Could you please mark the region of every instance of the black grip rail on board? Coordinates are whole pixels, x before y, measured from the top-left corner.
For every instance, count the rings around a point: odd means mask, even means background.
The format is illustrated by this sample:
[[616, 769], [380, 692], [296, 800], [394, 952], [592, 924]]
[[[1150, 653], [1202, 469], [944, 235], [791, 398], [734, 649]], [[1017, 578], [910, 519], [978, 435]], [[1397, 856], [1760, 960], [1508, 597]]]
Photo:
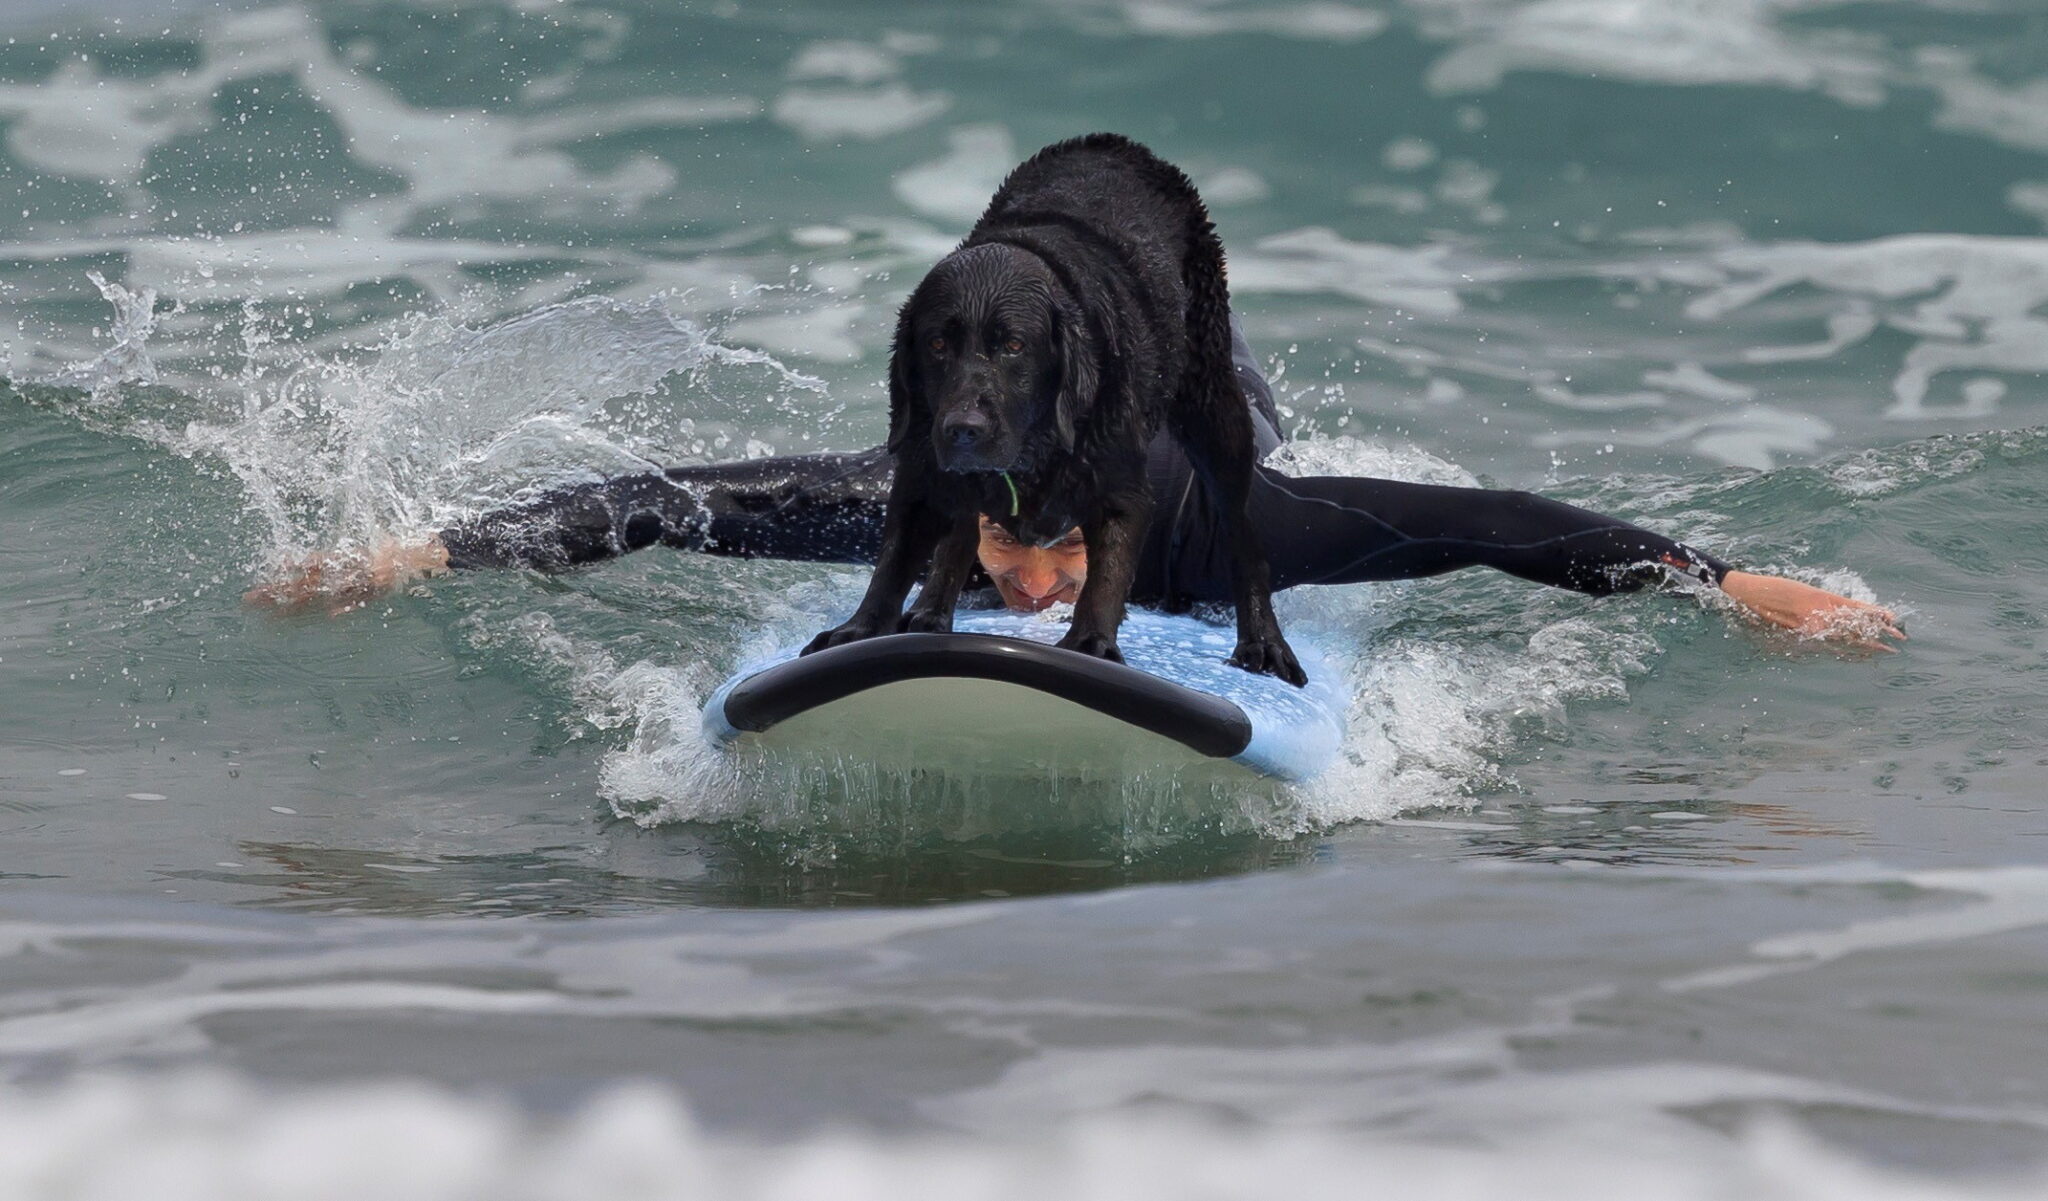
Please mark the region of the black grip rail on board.
[[997, 635], [916, 633], [887, 635], [832, 647], [769, 667], [734, 686], [723, 702], [725, 720], [737, 730], [760, 733], [799, 713], [884, 685], [920, 679], [969, 678], [1012, 684], [1052, 695], [1177, 742], [1209, 757], [1228, 758], [1246, 750], [1252, 735], [1251, 721], [1235, 703], [1120, 664], [1053, 646]]

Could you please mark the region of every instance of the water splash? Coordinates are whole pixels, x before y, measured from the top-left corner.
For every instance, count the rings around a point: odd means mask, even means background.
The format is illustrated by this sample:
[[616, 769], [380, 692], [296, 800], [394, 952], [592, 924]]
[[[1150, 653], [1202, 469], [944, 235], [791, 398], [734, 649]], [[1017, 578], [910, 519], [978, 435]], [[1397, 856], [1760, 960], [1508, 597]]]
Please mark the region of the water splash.
[[158, 380], [158, 371], [148, 352], [147, 343], [157, 326], [157, 290], [144, 286], [132, 291], [119, 284], [110, 282], [97, 270], [87, 272], [87, 277], [114, 310], [109, 336], [112, 344], [91, 362], [75, 365], [59, 375], [58, 381], [86, 387], [96, 405], [111, 402], [123, 384], [154, 385]]
[[726, 346], [655, 298], [644, 302], [586, 299], [550, 305], [498, 322], [472, 327], [441, 314], [420, 316], [366, 359], [305, 357], [285, 368], [250, 371], [240, 383], [237, 411], [226, 420], [192, 422], [182, 433], [180, 450], [215, 455], [231, 467], [270, 531], [270, 563], [315, 549], [347, 548], [390, 537], [415, 538], [516, 497], [573, 479], [640, 471], [745, 451], [766, 454], [775, 431], [804, 423], [827, 428], [839, 412], [819, 380], [788, 369], [765, 353]]

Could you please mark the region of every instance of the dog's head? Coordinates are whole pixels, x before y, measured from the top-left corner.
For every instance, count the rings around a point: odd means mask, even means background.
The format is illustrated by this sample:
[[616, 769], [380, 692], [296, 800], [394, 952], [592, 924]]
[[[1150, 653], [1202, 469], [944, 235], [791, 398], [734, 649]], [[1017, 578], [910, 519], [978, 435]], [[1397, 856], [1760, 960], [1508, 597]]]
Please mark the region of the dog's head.
[[1034, 466], [1049, 454], [1073, 449], [1076, 422], [1095, 396], [1095, 371], [1081, 314], [1050, 269], [1037, 256], [1009, 244], [985, 243], [959, 250], [939, 262], [922, 281], [900, 312], [892, 358], [890, 450], [900, 453], [913, 438], [928, 437], [938, 465], [948, 471], [1007, 471]]

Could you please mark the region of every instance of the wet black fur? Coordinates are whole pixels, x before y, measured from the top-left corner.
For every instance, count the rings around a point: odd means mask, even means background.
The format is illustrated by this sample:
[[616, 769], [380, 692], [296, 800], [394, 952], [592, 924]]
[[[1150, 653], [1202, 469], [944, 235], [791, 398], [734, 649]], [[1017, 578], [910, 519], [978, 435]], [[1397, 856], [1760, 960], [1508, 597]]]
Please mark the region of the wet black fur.
[[[892, 631], [948, 631], [959, 592], [976, 564], [977, 514], [988, 514], [1024, 541], [1049, 545], [1078, 524], [1087, 540], [1089, 573], [1062, 646], [1120, 661], [1115, 642], [1152, 505], [1144, 467], [1146, 445], [1164, 422], [1231, 520], [1239, 641], [1232, 663], [1301, 683], [1306, 681], [1273, 616], [1266, 561], [1244, 512], [1256, 455], [1250, 418], [1232, 369], [1223, 251], [1203, 203], [1186, 175], [1135, 142], [1114, 134], [1094, 134], [1048, 146], [1012, 171], [964, 242], [929, 272], [900, 311], [892, 353], [890, 449], [897, 458], [879, 560], [867, 594], [850, 621], [815, 638], [805, 652]], [[947, 419], [974, 423], [986, 436], [966, 446]], [[924, 590], [913, 609], [901, 611], [908, 590], [929, 564]]]

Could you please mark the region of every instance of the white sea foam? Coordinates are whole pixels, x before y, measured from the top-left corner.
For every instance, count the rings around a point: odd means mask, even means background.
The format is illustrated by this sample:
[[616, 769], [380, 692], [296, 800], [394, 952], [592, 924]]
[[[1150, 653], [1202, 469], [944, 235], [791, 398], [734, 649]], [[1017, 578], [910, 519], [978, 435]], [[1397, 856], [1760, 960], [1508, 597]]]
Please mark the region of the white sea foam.
[[1198, 190], [1206, 203], [1213, 207], [1224, 207], [1256, 203], [1271, 196], [1271, 188], [1263, 178], [1249, 169], [1238, 167], [1224, 167], [1204, 175], [1198, 182]]
[[[1543, 449], [1579, 445], [1688, 446], [1693, 451], [1731, 465], [1768, 471], [1782, 456], [1811, 457], [1834, 432], [1834, 427], [1821, 417], [1767, 405], [1747, 405], [1738, 410], [1622, 431], [1581, 430], [1538, 434], [1532, 442]], [[1647, 404], [1662, 404], [1662, 394], [1647, 393]], [[1538, 390], [1547, 400], [1556, 393]]]
[[1425, 31], [1456, 40], [1454, 48], [1431, 67], [1427, 83], [1439, 93], [1457, 93], [1491, 89], [1511, 70], [1539, 70], [1612, 77], [1667, 84], [1744, 84], [1820, 90], [1847, 102], [1869, 106], [1883, 97], [1884, 61], [1862, 47], [1819, 36], [1803, 36], [1780, 27], [1777, 19], [1787, 6], [1770, 0], [1543, 0], [1514, 6], [1497, 0], [1411, 0], [1422, 13]]
[[2048, 181], [2029, 181], [2012, 185], [2007, 195], [2009, 205], [2016, 210], [2037, 218], [2048, 226]]
[[1438, 350], [1410, 341], [1358, 338], [1359, 347], [1410, 368], [1445, 368], [1518, 382], [1544, 403], [1580, 413], [1664, 409], [1684, 397], [1683, 416], [1613, 429], [1575, 429], [1538, 435], [1538, 446], [1596, 445], [1681, 446], [1728, 464], [1760, 468], [1815, 454], [1836, 435], [1833, 421], [1786, 405], [1759, 401], [1763, 387], [1722, 374], [1725, 368], [1834, 359], [1886, 330], [1911, 339], [1893, 377], [1886, 417], [1904, 421], [1982, 421], [2000, 412], [2014, 388], [2031, 390], [2048, 366], [2048, 239], [1935, 234], [1892, 237], [1857, 243], [1748, 243], [1718, 238], [1654, 258], [1596, 264], [1461, 262], [1446, 245], [1411, 250], [1354, 243], [1320, 228], [1268, 238], [1233, 257], [1233, 289], [1245, 293], [1336, 293], [1437, 318], [1460, 315], [1474, 287], [1598, 276], [1635, 282], [1638, 296], [1668, 285], [1690, 295], [1683, 310], [1689, 319], [1730, 325], [1781, 320], [1781, 310], [1811, 322], [1815, 305], [1798, 291], [1819, 291], [1823, 337], [1818, 341], [1758, 342], [1729, 351], [1722, 363], [1690, 359], [1638, 369], [1643, 388], [1576, 387], [1555, 367], [1494, 362], [1480, 353]]
[[1383, 164], [1390, 170], [1405, 172], [1419, 170], [1435, 163], [1439, 156], [1436, 146], [1418, 137], [1408, 136], [1391, 141], [1383, 150], [1381, 157]]
[[894, 179], [894, 192], [907, 206], [924, 215], [966, 228], [984, 211], [992, 194], [1018, 160], [1015, 143], [1006, 127], [992, 124], [958, 127], [948, 133], [949, 152], [942, 157], [904, 171]]
[[1725, 403], [1741, 403], [1751, 401], [1756, 397], [1757, 389], [1753, 386], [1734, 382], [1715, 375], [1696, 362], [1684, 362], [1674, 365], [1671, 369], [1647, 371], [1643, 375], [1643, 382], [1653, 387], [1684, 393], [1707, 400]]
[[222, 15], [207, 25], [203, 39], [204, 61], [198, 69], [136, 80], [101, 75], [82, 63], [68, 65], [53, 78], [30, 85], [0, 85], [0, 115], [9, 116], [8, 147], [26, 163], [57, 174], [137, 184], [150, 152], [174, 137], [209, 129], [218, 119], [212, 97], [232, 82], [284, 73], [333, 117], [349, 137], [351, 154], [410, 181], [405, 202], [415, 210], [455, 198], [494, 197], [533, 200], [582, 183], [646, 194], [646, 186], [631, 182], [649, 163], [660, 169], [664, 187], [674, 177], [654, 160], [636, 160], [607, 174], [586, 173], [553, 145], [593, 133], [648, 126], [693, 125], [749, 118], [761, 111], [758, 102], [745, 97], [653, 98], [621, 108], [522, 117], [482, 112], [429, 112], [408, 105], [373, 77], [339, 60], [320, 25], [303, 9], [288, 6]]
[[1868, 108], [1903, 90], [1930, 91], [1939, 99], [1933, 127], [1981, 136], [2024, 151], [2048, 150], [2048, 81], [2032, 79], [2012, 84], [1982, 70], [1969, 49], [1937, 43], [1898, 47], [1879, 36], [1797, 19], [1839, 5], [1833, 0], [1407, 0], [1425, 35], [1451, 43], [1451, 48], [1430, 67], [1426, 83], [1442, 95], [1491, 90], [1511, 71], [1537, 71], [1668, 85], [1738, 85], [1820, 92], [1846, 104]]
[[1458, 290], [1495, 274], [1492, 269], [1474, 264], [1469, 270], [1452, 264], [1452, 249], [1441, 244], [1409, 248], [1350, 240], [1325, 227], [1308, 227], [1260, 239], [1230, 255], [1230, 281], [1233, 294], [1334, 294], [1435, 316], [1447, 316], [1462, 311]]
[[800, 84], [779, 94], [769, 110], [773, 119], [811, 140], [826, 141], [847, 138], [874, 139], [913, 129], [939, 116], [951, 105], [951, 98], [943, 92], [917, 93], [899, 78], [902, 69], [900, 53], [883, 47], [855, 41], [814, 42], [801, 49], [785, 73]]
[[796, 87], [779, 94], [770, 109], [773, 119], [810, 139], [823, 141], [844, 138], [875, 139], [907, 131], [935, 119], [951, 105], [951, 98], [942, 92], [917, 93], [898, 80], [868, 87]]
[[1834, 930], [1783, 935], [1759, 941], [1752, 950], [1761, 957], [1822, 963], [1849, 955], [1902, 946], [1951, 943], [1959, 940], [2048, 925], [2048, 869], [2030, 866], [1902, 873], [1907, 882], [1924, 889], [1961, 892], [1977, 898], [1971, 905], [1862, 921]]
[[[1761, 1201], [2000, 1201], [2040, 1195], [2048, 1176], [1937, 1178], [1870, 1167], [1776, 1122], [1759, 1122], [1730, 1137], [1670, 1118], [1647, 1140], [1587, 1121], [1566, 1137], [1533, 1137], [1504, 1126], [1490, 1145], [1411, 1139], [1318, 1126], [1270, 1128], [1228, 1125], [1189, 1115], [1114, 1114], [1083, 1120], [1053, 1132], [982, 1137], [822, 1134], [772, 1141], [705, 1132], [676, 1093], [658, 1085], [614, 1085], [555, 1117], [536, 1117], [500, 1101], [404, 1080], [285, 1091], [211, 1073], [165, 1077], [101, 1076], [41, 1088], [0, 1090], [0, 1193], [24, 1201], [112, 1201], [117, 1198], [337, 1201], [373, 1196], [418, 1201], [496, 1196], [516, 1201], [801, 1197], [838, 1201], [930, 1196], [969, 1201], [1075, 1196], [1344, 1199], [1371, 1194], [1485, 1200], [1499, 1197], [1717, 1201], [1736, 1195]], [[1585, 1111], [1585, 1094], [1551, 1093], [1549, 1117]], [[1601, 1082], [1609, 1094], [1632, 1083], [1619, 1071]], [[1651, 1072], [1648, 1091], [1669, 1092]]]
[[1120, 8], [1130, 28], [1138, 33], [1176, 37], [1206, 37], [1227, 34], [1258, 33], [1320, 41], [1357, 41], [1371, 38], [1382, 32], [1390, 22], [1384, 13], [1361, 6], [1330, 2], [1244, 5], [1182, 0], [1124, 0]]
[[901, 71], [901, 57], [886, 48], [852, 40], [812, 42], [801, 49], [786, 70], [787, 77], [797, 80], [834, 79], [857, 85], [873, 85], [896, 77]]
[[[1803, 283], [1844, 298], [1826, 344], [1794, 352], [1751, 354], [1766, 360], [1835, 352], [1883, 325], [1916, 338], [1893, 381], [1890, 417], [1915, 421], [1947, 413], [1975, 418], [1985, 416], [1983, 400], [1945, 408], [1928, 403], [1931, 383], [1945, 373], [1970, 370], [2027, 374], [2048, 372], [2048, 319], [2038, 311], [2048, 302], [2048, 239], [1931, 234], [1894, 237], [1854, 244], [1786, 243], [1732, 247], [1717, 252], [1711, 261], [1726, 274], [1726, 281], [1688, 302], [1686, 313], [1695, 318], [1717, 320], [1786, 288]], [[1869, 319], [1876, 305], [1883, 305], [1878, 320]]]
[[1938, 49], [1924, 49], [1919, 57], [1923, 81], [1940, 95], [1943, 103], [1934, 120], [1935, 127], [1981, 134], [2006, 145], [2029, 151], [2048, 151], [2048, 81], [2038, 79], [2007, 88], [1971, 71], [1967, 59], [1942, 55]]
[[[920, 1094], [918, 1111], [945, 1134], [709, 1134], [692, 1120], [689, 1101], [664, 1084], [617, 1084], [544, 1118], [497, 1099], [400, 1079], [343, 1087], [281, 1089], [223, 1075], [83, 1075], [36, 1088], [0, 1087], [0, 1195], [25, 1198], [338, 1197], [894, 1196], [927, 1185], [950, 1197], [1129, 1196], [1356, 1196], [1359, 1182], [1430, 1197], [1876, 1198], [2036, 1196], [2048, 1176], [1930, 1177], [1873, 1165], [1817, 1142], [1801, 1123], [1809, 1112], [1883, 1134], [1917, 1125], [2040, 1135], [2048, 1117], [2037, 1105], [1951, 1103], [1774, 1071], [1676, 1059], [1619, 1065], [1531, 1067], [1526, 1050], [1584, 1030], [1585, 1006], [1608, 1001], [1603, 986], [1532, 998], [1521, 1019], [1389, 1038], [1209, 1044], [1206, 1010], [997, 995], [973, 986], [897, 991], [924, 944], [1017, 912], [1009, 905], [960, 905], [718, 924], [626, 923], [605, 934], [553, 940], [508, 927], [499, 938], [424, 926], [367, 938], [359, 928], [313, 939], [269, 923], [245, 928], [134, 919], [0, 920], [0, 955], [47, 955], [135, 943], [203, 948], [181, 972], [141, 985], [80, 984], [64, 998], [0, 1018], [0, 1050], [93, 1066], [206, 1053], [220, 1018], [234, 1014], [357, 1015], [402, 1012], [630, 1021], [836, 1013], [887, 1003], [934, 1015], [1013, 1051], [950, 1092]], [[1790, 890], [1909, 885], [1933, 894], [1900, 915], [1757, 939], [1748, 961], [1666, 982], [1677, 993], [1725, 987], [1902, 947], [1935, 946], [2048, 925], [2048, 871], [2032, 867], [1900, 871], [1869, 863], [1804, 868], [1671, 870], [1718, 887]], [[1183, 1035], [1141, 1044], [1051, 1038], [1045, 1022], [1080, 1017], [1130, 1024], [1178, 1021]], [[459, 982], [503, 967], [507, 944], [520, 947], [524, 988]], [[817, 978], [806, 987], [766, 963], [804, 963]]]
[[[321, 22], [303, 8], [287, 5], [219, 14], [198, 27], [199, 66], [138, 79], [76, 61], [34, 84], [0, 84], [0, 112], [10, 153], [34, 170], [112, 184], [138, 215], [154, 207], [143, 187], [151, 156], [179, 139], [219, 132], [218, 95], [234, 85], [281, 76], [336, 123], [354, 160], [404, 180], [399, 191], [337, 204], [330, 224], [264, 231], [214, 230], [200, 237], [131, 237], [91, 225], [67, 238], [22, 239], [9, 252], [28, 260], [123, 255], [129, 289], [154, 288], [167, 297], [298, 300], [336, 295], [368, 281], [407, 279], [449, 306], [477, 287], [475, 267], [549, 259], [638, 280], [647, 290], [750, 283], [740, 272], [621, 250], [600, 251], [441, 239], [414, 233], [423, 215], [503, 203], [574, 219], [587, 216], [592, 197], [629, 212], [675, 185], [675, 170], [651, 154], [635, 153], [601, 171], [582, 167], [563, 147], [595, 135], [751, 120], [763, 111], [758, 99], [736, 95], [647, 97], [609, 105], [568, 106], [529, 112], [425, 109], [406, 103], [373, 72], [336, 51]], [[516, 308], [562, 298], [559, 283], [547, 281], [509, 297]]]

